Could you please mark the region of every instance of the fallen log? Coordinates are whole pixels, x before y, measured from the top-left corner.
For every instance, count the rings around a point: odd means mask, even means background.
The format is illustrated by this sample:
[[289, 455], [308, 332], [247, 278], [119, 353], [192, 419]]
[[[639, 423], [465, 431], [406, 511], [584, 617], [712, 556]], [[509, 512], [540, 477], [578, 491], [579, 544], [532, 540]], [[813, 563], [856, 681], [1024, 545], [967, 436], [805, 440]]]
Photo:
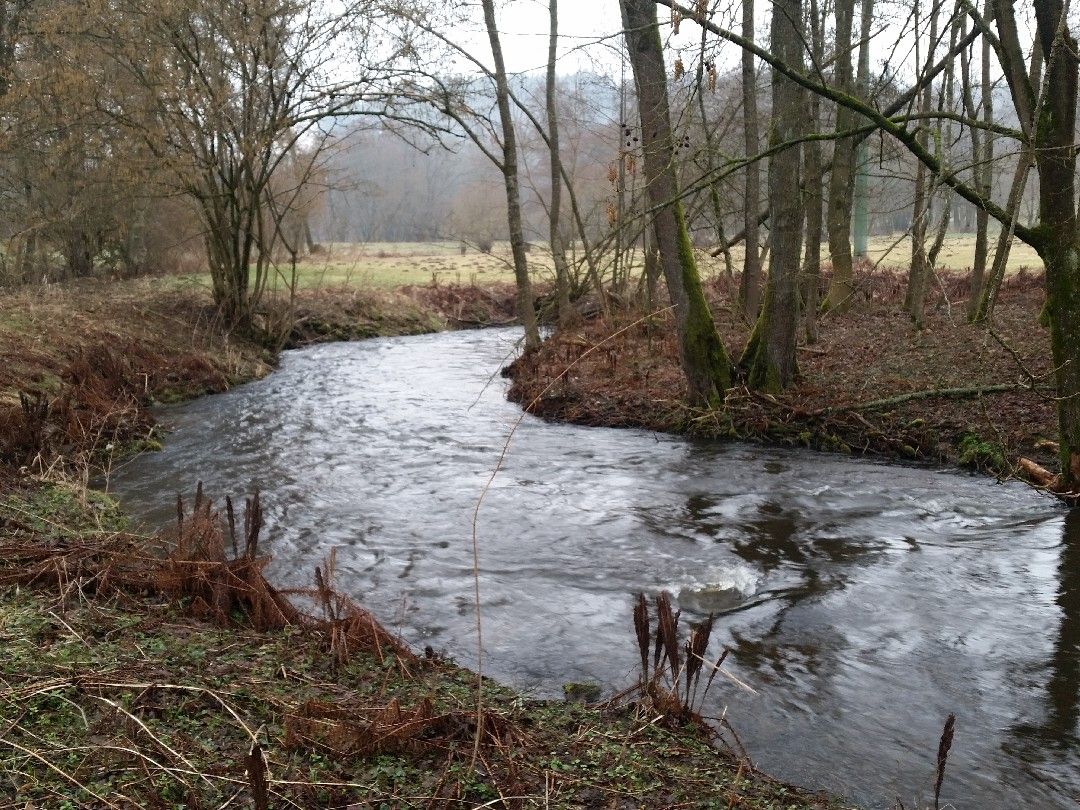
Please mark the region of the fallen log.
[[1032, 482], [1039, 486], [1055, 491], [1060, 481], [1059, 477], [1037, 463], [1029, 459], [1021, 457], [1018, 461], [1018, 466], [1021, 472]]

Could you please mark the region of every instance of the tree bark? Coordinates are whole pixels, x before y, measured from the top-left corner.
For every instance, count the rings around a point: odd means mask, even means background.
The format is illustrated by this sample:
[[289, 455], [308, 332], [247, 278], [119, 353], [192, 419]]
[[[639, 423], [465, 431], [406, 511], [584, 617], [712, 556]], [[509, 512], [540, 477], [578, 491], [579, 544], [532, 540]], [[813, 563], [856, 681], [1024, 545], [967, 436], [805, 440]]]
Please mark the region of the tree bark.
[[[802, 291], [805, 337], [807, 345], [814, 345], [818, 340], [818, 313], [821, 289], [820, 255], [823, 230], [822, 206], [823, 202], [823, 170], [820, 144], [817, 140], [804, 143], [806, 219], [806, 239]], [[824, 61], [824, 27], [817, 0], [809, 0], [809, 13], [812, 63], [819, 67]], [[819, 132], [821, 102], [819, 96], [811, 94], [807, 104], [809, 132]]]
[[[863, 139], [854, 144], [854, 170], [855, 174], [852, 219], [851, 224], [854, 258], [863, 261], [868, 260], [869, 238], [869, 184], [868, 169], [869, 151], [867, 141]], [[866, 101], [870, 96], [870, 64], [869, 53], [873, 14], [873, 0], [862, 0], [862, 13], [856, 86], [859, 96]]]
[[[708, 192], [714, 220], [714, 226], [717, 243], [721, 246], [726, 274], [729, 278], [733, 277], [732, 257], [725, 233], [723, 208], [717, 182], [712, 179], [715, 169], [713, 132], [709, 125], [704, 96], [707, 31], [703, 26], [696, 79], [696, 90], [704, 140], [704, 149], [705, 169], [709, 176]], [[715, 81], [715, 72], [712, 77]]]
[[[770, 261], [764, 304], [742, 362], [748, 370], [748, 384], [755, 389], [777, 392], [793, 382], [797, 373], [796, 357], [799, 301], [798, 279], [801, 260], [803, 214], [801, 191], [801, 150], [787, 149], [773, 155], [769, 162], [769, 199], [772, 217], [769, 241]], [[804, 94], [800, 86], [775, 70], [772, 74], [772, 117], [770, 129], [770, 146], [793, 141], [802, 136], [805, 128]], [[774, 0], [772, 19], [772, 51], [798, 71], [802, 66], [802, 15], [801, 0]]]
[[665, 66], [654, 0], [620, 0], [627, 49], [635, 80], [641, 126], [648, 200], [656, 211], [653, 224], [663, 272], [674, 311], [682, 366], [691, 403], [701, 406], [718, 406], [731, 383], [731, 363], [717, 332], [704, 296], [678, 193]]
[[[850, 305], [853, 289], [853, 269], [850, 243], [854, 173], [854, 137], [848, 136], [835, 140], [830, 178], [826, 221], [832, 270], [832, 280], [824, 305], [826, 309], [843, 309]], [[852, 27], [856, 0], [836, 0], [835, 9], [836, 22], [835, 43], [835, 85], [840, 91], [851, 94], [853, 87], [852, 54]], [[836, 111], [836, 133], [850, 131], [857, 117], [848, 108], [838, 105]]]
[[[744, 202], [744, 258], [739, 297], [740, 308], [747, 318], [756, 318], [760, 304], [761, 273], [759, 247], [760, 168], [756, 161], [746, 167]], [[748, 157], [758, 154], [760, 147], [755, 61], [752, 53], [744, 49], [742, 55], [742, 85], [745, 151]], [[749, 42], [754, 40], [754, 0], [742, 0], [742, 34]]]
[[496, 97], [502, 133], [502, 170], [507, 200], [507, 218], [516, 279], [518, 312], [524, 328], [526, 350], [541, 345], [529, 274], [523, 227], [520, 199], [516, 134], [509, 101], [509, 87], [494, 8], [494, 0], [483, 0], [484, 17], [493, 58], [496, 89]]
[[549, 242], [555, 270], [558, 319], [560, 327], [568, 327], [575, 317], [570, 300], [570, 277], [560, 228], [562, 188], [562, 171], [556, 98], [556, 66], [558, 35], [558, 0], [549, 0], [550, 32], [546, 84], [546, 101], [549, 137], [548, 142], [551, 173], [551, 188], [549, 214]]
[[[912, 236], [912, 257], [905, 300], [905, 308], [917, 329], [921, 329], [923, 324], [925, 292], [929, 273], [929, 265], [926, 250], [926, 237], [930, 207], [928, 172], [925, 164], [920, 160], [916, 169], [911, 232]], [[926, 67], [933, 65], [933, 55], [936, 47], [940, 0], [932, 0], [929, 39], [927, 45]], [[920, 115], [929, 115], [932, 106], [932, 87], [928, 84], [923, 92], [919, 108]], [[919, 147], [925, 151], [929, 149], [929, 123], [922, 123], [919, 128], [916, 139]], [[920, 35], [916, 32], [917, 42]]]
[[[988, 276], [984, 281], [971, 318], [972, 322], [977, 323], [989, 322], [992, 316], [995, 303], [1007, 266], [1022, 201], [1031, 169], [1035, 162], [1033, 151], [1027, 144], [1021, 146], [1006, 206], [1010, 222], [1002, 224], [996, 245], [993, 262]], [[1030, 83], [1036, 87], [1041, 83], [1042, 63], [1041, 49], [1035, 48], [1032, 57], [1030, 71]], [[1030, 130], [1036, 122], [1031, 122]]]
[[[981, 96], [980, 109], [976, 109], [971, 85], [970, 58], [965, 50], [961, 59], [964, 103], [967, 115], [975, 121], [981, 116], [984, 123], [991, 124], [993, 120], [993, 108], [990, 63], [991, 46], [988, 38], [984, 36], [981, 41]], [[989, 239], [988, 234], [989, 216], [983, 208], [976, 208], [976, 234], [968, 309], [969, 320], [978, 320], [989, 253]], [[993, 148], [992, 133], [975, 127], [970, 127], [972, 150], [973, 178], [976, 186], [983, 195], [989, 198], [992, 192], [993, 167], [992, 169]], [[986, 0], [984, 15], [989, 16], [991, 10], [990, 0]]]
[[[936, 272], [938, 258], [943, 247], [952, 217], [952, 189], [935, 182], [938, 189], [940, 204], [938, 226], [927, 259], [929, 272]], [[952, 162], [950, 153], [953, 142], [952, 119], [947, 119], [942, 123], [937, 124], [937, 152], [939, 164], [944, 168], [949, 168]], [[944, 92], [939, 98], [939, 111], [953, 112], [955, 100], [955, 65], [951, 64], [945, 72], [944, 81], [945, 87]], [[950, 51], [959, 36], [959, 15], [956, 15], [950, 28]]]
[[1041, 239], [1039, 250], [1046, 268], [1047, 312], [1050, 323], [1052, 355], [1057, 386], [1061, 475], [1064, 490], [1075, 491], [1080, 485], [1080, 233], [1076, 207], [1075, 179], [1076, 165], [1075, 127], [1077, 106], [1078, 70], [1077, 42], [1067, 28], [1061, 0], [1034, 0], [1038, 41], [1047, 65], [1047, 91], [1040, 101], [1034, 129], [1034, 144], [1039, 177], [1040, 222], [1037, 231]]

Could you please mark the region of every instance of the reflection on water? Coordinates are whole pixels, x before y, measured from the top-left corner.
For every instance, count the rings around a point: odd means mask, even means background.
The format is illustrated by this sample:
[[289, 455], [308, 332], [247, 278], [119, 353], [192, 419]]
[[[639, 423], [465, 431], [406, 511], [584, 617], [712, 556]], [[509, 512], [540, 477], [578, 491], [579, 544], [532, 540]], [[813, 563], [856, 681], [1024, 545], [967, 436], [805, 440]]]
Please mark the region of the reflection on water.
[[[558, 696], [565, 681], [599, 680], [612, 690], [625, 686], [636, 668], [630, 617], [635, 592], [670, 590], [688, 617], [719, 612], [717, 641], [733, 648], [728, 663], [759, 695], [724, 684], [713, 688], [711, 710], [725, 707], [758, 765], [785, 778], [846, 793], [869, 806], [886, 807], [929, 795], [940, 726], [951, 711], [959, 720], [943, 798], [960, 808], [1075, 807], [1080, 797], [1080, 519], [1020, 486], [995, 486], [980, 478], [809, 454], [694, 442], [642, 432], [586, 429], [527, 418], [481, 511], [480, 535], [487, 672], [539, 694]], [[340, 585], [413, 643], [444, 648], [465, 665], [473, 661], [470, 525], [473, 507], [519, 411], [504, 400], [502, 382], [484, 387], [517, 335], [488, 331], [340, 344], [286, 354], [282, 369], [265, 380], [165, 412], [175, 431], [162, 453], [145, 455], [118, 472], [112, 484], [130, 509], [152, 522], [167, 523], [176, 491], [190, 491], [199, 478], [218, 496], [263, 490], [274, 579], [305, 585], [315, 564], [336, 546]]]
[[1071, 510], [1064, 520], [1064, 534], [1058, 571], [1058, 592], [1055, 600], [1060, 609], [1060, 623], [1045, 670], [1035, 679], [1045, 682], [1045, 720], [1040, 724], [1020, 723], [1011, 728], [1013, 741], [1004, 743], [1005, 749], [1035, 763], [1069, 763], [1080, 749], [1080, 510]]

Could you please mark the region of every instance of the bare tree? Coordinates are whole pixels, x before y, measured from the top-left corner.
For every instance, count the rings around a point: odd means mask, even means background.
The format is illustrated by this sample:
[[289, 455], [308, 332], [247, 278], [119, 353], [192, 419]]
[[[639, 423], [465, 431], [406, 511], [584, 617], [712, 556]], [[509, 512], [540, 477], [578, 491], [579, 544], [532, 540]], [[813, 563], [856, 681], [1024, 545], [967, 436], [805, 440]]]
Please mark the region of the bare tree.
[[[869, 239], [869, 184], [868, 167], [869, 151], [867, 143], [864, 139], [856, 139], [854, 146], [854, 189], [851, 225], [854, 259], [863, 260], [868, 259]], [[870, 42], [873, 19], [873, 0], [862, 0], [862, 5], [858, 63], [856, 78], [856, 89], [862, 99], [870, 98]]]
[[524, 327], [526, 348], [534, 348], [540, 344], [540, 339], [530, 282], [521, 213], [516, 133], [511, 112], [509, 87], [494, 8], [494, 0], [483, 0], [484, 18], [494, 62], [494, 75], [496, 87], [496, 98], [502, 135], [502, 154], [501, 167], [506, 191], [508, 225], [516, 279], [518, 300], [518, 312]]
[[[769, 200], [772, 217], [770, 232], [769, 267], [763, 308], [740, 364], [746, 368], [749, 386], [776, 393], [793, 382], [797, 371], [796, 353], [799, 317], [799, 280], [801, 263], [803, 212], [801, 189], [801, 149], [788, 147], [771, 155], [769, 162]], [[772, 70], [772, 114], [769, 141], [771, 147], [799, 143], [805, 131], [804, 89], [778, 71]], [[771, 29], [772, 52], [794, 70], [801, 72], [803, 40], [801, 0], [774, 0]]]
[[709, 179], [707, 185], [708, 200], [712, 211], [716, 241], [721, 246], [725, 270], [729, 277], [733, 276], [732, 258], [724, 227], [724, 212], [720, 194], [719, 184], [716, 179], [716, 158], [717, 146], [706, 109], [705, 96], [706, 74], [710, 88], [715, 90], [717, 79], [717, 70], [715, 62], [707, 59], [707, 31], [703, 26], [696, 74], [695, 87], [704, 143], [703, 156], [704, 170]]
[[[749, 318], [756, 318], [760, 305], [761, 275], [759, 245], [760, 168], [757, 162], [750, 162], [746, 168], [744, 203], [744, 239], [745, 255], [741, 280], [739, 300], [742, 311]], [[755, 61], [753, 53], [744, 49], [742, 56], [742, 75], [745, 152], [747, 156], [758, 154], [760, 148]], [[754, 0], [742, 0], [742, 25], [743, 37], [749, 42], [754, 42]]]
[[[836, 125], [837, 139], [834, 144], [827, 205], [827, 226], [832, 273], [832, 280], [824, 304], [826, 309], [844, 308], [850, 304], [853, 290], [853, 272], [850, 239], [851, 216], [855, 155], [855, 141], [849, 133], [856, 119], [853, 112], [839, 104], [836, 110]], [[853, 49], [852, 34], [855, 0], [835, 0], [835, 85], [840, 92], [851, 93], [853, 86], [852, 53]]]
[[[995, 0], [993, 25], [967, 0], [959, 0], [982, 36], [991, 36], [1008, 85], [1015, 114], [1023, 129], [1018, 135], [1034, 152], [1039, 178], [1039, 215], [1034, 228], [1017, 222], [1012, 229], [1017, 237], [1037, 250], [1046, 268], [1047, 301], [1044, 313], [1049, 323], [1058, 415], [1061, 472], [1056, 487], [1073, 497], [1080, 493], [1080, 216], [1077, 209], [1075, 177], [1077, 156], [1075, 137], [1078, 86], [1080, 82], [1080, 55], [1063, 0], [1035, 0], [1036, 43], [1046, 64], [1043, 92], [1037, 94], [1025, 60], [1011, 0]], [[943, 167], [909, 125], [910, 117], [895, 117], [806, 74], [777, 56], [708, 21], [711, 31], [747, 49], [805, 88], [854, 111], [895, 140], [941, 181], [970, 203], [985, 209], [991, 217], [1008, 227], [1014, 216], [965, 181], [956, 171]], [[679, 6], [669, 0], [656, 0], [665, 5]]]
[[[918, 329], [923, 326], [923, 313], [927, 282], [931, 269], [926, 250], [926, 237], [931, 209], [930, 178], [928, 167], [921, 160], [916, 167], [913, 209], [911, 230], [912, 256], [904, 307]], [[919, 148], [925, 152], [929, 150], [930, 136], [930, 114], [932, 106], [932, 86], [927, 85], [922, 92], [918, 110], [923, 120], [919, 127], [917, 136]], [[926, 52], [925, 62], [927, 71], [933, 63], [938, 35], [938, 24], [940, 13], [940, 0], [931, 0], [929, 27], [929, 37], [925, 44]], [[918, 26], [919, 0], [916, 0], [915, 10], [916, 24], [915, 38], [917, 56], [922, 38]]]
[[[215, 301], [228, 322], [250, 329], [274, 271], [273, 254], [282, 237], [283, 208], [269, 205], [273, 178], [289, 163], [301, 145], [310, 152], [327, 143], [330, 133], [324, 123], [341, 116], [357, 114], [392, 116], [393, 54], [380, 49], [375, 36], [376, 16], [367, 3], [350, 2], [345, 5], [295, 0], [158, 0], [110, 9], [99, 23], [110, 35], [101, 39], [142, 90], [142, 98], [118, 97], [109, 100], [115, 117], [140, 130], [174, 185], [193, 198], [203, 226]], [[355, 58], [348, 79], [340, 80], [340, 55], [347, 41]]]
[[704, 297], [679, 195], [675, 167], [675, 153], [668, 98], [667, 79], [654, 0], [620, 0], [627, 49], [635, 80], [641, 126], [648, 199], [653, 210], [653, 223], [662, 269], [674, 310], [680, 350], [680, 360], [687, 383], [690, 402], [699, 405], [719, 405], [731, 383], [731, 365]]
[[[821, 145], [817, 140], [809, 140], [804, 145], [805, 180], [806, 220], [806, 240], [802, 290], [806, 342], [812, 345], [818, 341], [818, 315], [821, 287], [821, 266], [820, 257], [823, 229], [822, 207], [823, 203], [823, 170]], [[824, 20], [818, 6], [818, 0], [809, 0], [809, 18], [812, 67], [819, 70], [824, 60]], [[821, 113], [820, 96], [811, 93], [806, 106], [808, 118], [808, 132], [819, 132]]]
[[[991, 49], [989, 38], [983, 37], [981, 41], [981, 76], [982, 88], [980, 108], [976, 108], [972, 86], [971, 54], [966, 48], [961, 55], [961, 95], [966, 115], [973, 121], [981, 118], [987, 124], [993, 124], [993, 114], [990, 53]], [[971, 289], [968, 305], [968, 318], [976, 319], [982, 292], [988, 257], [988, 232], [989, 216], [985, 210], [976, 208], [976, 232], [971, 279]], [[976, 125], [969, 128], [971, 146], [973, 182], [984, 196], [990, 197], [992, 192], [992, 154], [993, 150], [992, 133]], [[968, 23], [967, 15], [962, 15], [962, 24], [966, 30]], [[985, 1], [988, 10], [990, 0]]]
[[551, 186], [549, 208], [549, 243], [555, 269], [558, 316], [560, 325], [567, 326], [574, 316], [570, 300], [570, 281], [565, 249], [560, 228], [563, 184], [556, 91], [556, 66], [558, 39], [558, 0], [549, 0], [550, 33], [545, 92], [548, 132], [548, 148], [551, 171]]

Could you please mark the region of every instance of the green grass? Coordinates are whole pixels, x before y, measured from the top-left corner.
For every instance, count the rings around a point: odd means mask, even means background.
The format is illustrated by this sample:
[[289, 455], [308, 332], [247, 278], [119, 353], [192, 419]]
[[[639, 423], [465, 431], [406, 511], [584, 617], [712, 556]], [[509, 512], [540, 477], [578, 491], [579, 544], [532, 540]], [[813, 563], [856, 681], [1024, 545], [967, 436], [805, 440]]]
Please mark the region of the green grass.
[[[441, 660], [421, 663], [407, 676], [395, 663], [357, 652], [345, 663], [336, 662], [323, 639], [302, 631], [267, 634], [212, 628], [185, 617], [176, 606], [78, 602], [62, 607], [51, 594], [0, 591], [0, 728], [0, 792], [36, 806], [100, 806], [94, 795], [124, 806], [217, 807], [238, 792], [247, 806], [247, 756], [254, 736], [264, 749], [269, 766], [271, 806], [344, 806], [351, 802], [384, 802], [387, 807], [421, 806], [438, 793], [451, 805], [476, 806], [505, 794], [529, 797], [529, 806], [578, 807], [619, 800], [643, 807], [682, 802], [695, 807], [741, 807], [753, 810], [840, 806], [767, 779], [746, 777], [699, 734], [670, 731], [636, 719], [631, 712], [606, 713], [577, 704], [532, 701], [492, 683], [484, 687], [489, 716], [505, 731], [505, 750], [486, 748], [480, 768], [471, 767], [472, 733], [468, 726], [475, 700], [475, 676]], [[305, 706], [329, 706], [355, 721], [395, 700], [405, 711], [431, 700], [435, 712], [461, 718], [441, 739], [348, 754], [289, 732], [290, 716], [303, 715]]]
[[114, 499], [102, 492], [84, 489], [72, 484], [60, 482], [47, 482], [20, 495], [10, 495], [0, 498], [0, 517], [12, 518], [20, 524], [41, 535], [51, 538], [66, 538], [122, 531], [128, 527], [128, 519]]

